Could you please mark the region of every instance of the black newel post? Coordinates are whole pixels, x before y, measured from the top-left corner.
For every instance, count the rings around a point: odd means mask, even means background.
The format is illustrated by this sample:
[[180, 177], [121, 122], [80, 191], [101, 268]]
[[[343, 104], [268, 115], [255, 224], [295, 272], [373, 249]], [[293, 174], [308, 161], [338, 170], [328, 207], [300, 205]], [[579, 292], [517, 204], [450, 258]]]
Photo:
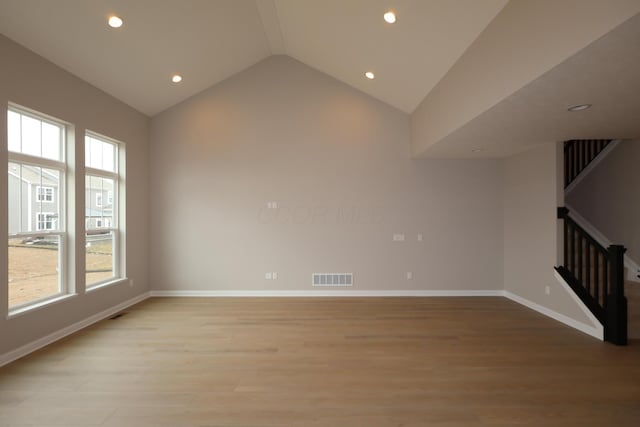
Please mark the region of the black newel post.
[[607, 298], [605, 333], [605, 340], [613, 343], [617, 345], [627, 345], [627, 301], [624, 295], [624, 254], [626, 250], [622, 245], [612, 245], [608, 248], [611, 262], [610, 273], [610, 291]]

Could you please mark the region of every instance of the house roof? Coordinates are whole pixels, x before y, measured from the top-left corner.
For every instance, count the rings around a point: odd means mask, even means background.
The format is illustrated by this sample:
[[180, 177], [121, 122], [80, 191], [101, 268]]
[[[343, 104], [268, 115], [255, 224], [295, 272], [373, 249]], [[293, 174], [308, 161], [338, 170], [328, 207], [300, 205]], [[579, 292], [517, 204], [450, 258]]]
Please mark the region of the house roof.
[[23, 181], [28, 183], [52, 187], [58, 187], [58, 180], [56, 176], [46, 170], [42, 170], [42, 174], [39, 168], [23, 164], [21, 169], [15, 164], [9, 164], [9, 174], [19, 178], [21, 177]]

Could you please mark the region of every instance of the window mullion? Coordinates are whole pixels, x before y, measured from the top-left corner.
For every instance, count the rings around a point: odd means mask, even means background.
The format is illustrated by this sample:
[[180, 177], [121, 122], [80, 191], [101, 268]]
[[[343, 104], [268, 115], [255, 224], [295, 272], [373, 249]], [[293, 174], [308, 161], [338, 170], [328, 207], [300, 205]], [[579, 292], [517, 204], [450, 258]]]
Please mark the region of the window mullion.
[[50, 159], [42, 158], [26, 154], [9, 151], [8, 154], [8, 159], [10, 162], [26, 164], [33, 166], [44, 167], [51, 169], [55, 169], [63, 172], [67, 169], [65, 163]]
[[116, 173], [111, 172], [93, 168], [89, 167], [85, 167], [85, 175], [99, 176], [100, 177], [112, 179], [117, 180], [118, 178], [118, 174]]

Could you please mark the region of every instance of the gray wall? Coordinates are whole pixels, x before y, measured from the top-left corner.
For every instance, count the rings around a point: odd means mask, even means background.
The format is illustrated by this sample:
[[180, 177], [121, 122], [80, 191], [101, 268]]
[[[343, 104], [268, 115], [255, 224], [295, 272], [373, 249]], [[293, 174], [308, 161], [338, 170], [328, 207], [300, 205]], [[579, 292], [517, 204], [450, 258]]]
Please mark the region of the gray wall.
[[625, 245], [628, 249], [627, 254], [635, 263], [640, 263], [640, 199], [637, 192], [637, 188], [640, 183], [640, 169], [637, 164], [640, 159], [640, 141], [623, 141], [586, 176], [567, 196], [567, 203], [601, 232], [613, 243]]
[[[311, 272], [354, 272], [354, 290], [478, 290], [502, 288], [502, 198], [500, 161], [494, 160], [411, 160], [410, 155], [410, 117], [290, 58], [273, 57], [153, 118], [151, 129], [151, 267], [150, 276], [155, 290], [311, 290]], [[392, 242], [393, 233], [405, 233], [405, 242]], [[264, 280], [265, 272], [278, 272], [278, 280]], [[277, 201], [279, 209], [267, 209], [267, 202]], [[413, 280], [406, 280], [407, 271], [413, 272]]]
[[[570, 298], [555, 283], [550, 269], [556, 262], [556, 222], [554, 215], [558, 200], [555, 146], [544, 146], [506, 160], [414, 160], [410, 158], [410, 117], [288, 57], [273, 57], [156, 116], [151, 122], [151, 145], [148, 133], [149, 119], [7, 39], [1, 36], [0, 106], [12, 101], [75, 124], [77, 172], [82, 173], [84, 128], [127, 142], [127, 267], [135, 287], [121, 286], [102, 289], [7, 320], [0, 315], [0, 355], [149, 290], [149, 282], [157, 290], [310, 290], [311, 272], [354, 272], [354, 290], [507, 290], [583, 322], [585, 318]], [[7, 181], [2, 177], [0, 225], [7, 228]], [[79, 255], [76, 276], [83, 281], [84, 251], [82, 239], [73, 242]], [[82, 229], [84, 193], [76, 194], [77, 233]], [[6, 277], [6, 246], [0, 245], [0, 276]], [[0, 115], [0, 144], [6, 144], [6, 115]], [[1, 281], [0, 307], [7, 307], [6, 281]], [[278, 271], [278, 281], [265, 281], [264, 272]], [[405, 242], [392, 242], [393, 233], [405, 233]], [[543, 295], [546, 284], [553, 286], [550, 298]], [[278, 202], [279, 209], [266, 209], [270, 201]], [[0, 161], [6, 161], [6, 150], [0, 150]], [[413, 280], [406, 280], [406, 271], [413, 272]]]
[[[528, 300], [591, 326], [590, 321], [576, 303], [554, 277], [553, 266], [559, 265], [559, 222], [556, 218], [557, 207], [562, 205], [563, 196], [560, 179], [559, 159], [560, 153], [558, 144], [548, 143], [511, 157], [504, 161], [504, 289]], [[550, 286], [550, 295], [545, 294], [545, 286]]]
[[[133, 109], [4, 37], [0, 35], [0, 56], [3, 64], [0, 68], [0, 105], [3, 109], [11, 102], [42, 112], [75, 125], [75, 153], [67, 153], [77, 159], [76, 173], [83, 173], [84, 152], [84, 130], [89, 129], [126, 143], [127, 169], [127, 262], [128, 276], [136, 280], [133, 288], [125, 284], [100, 289], [8, 319], [6, 318], [7, 296], [6, 279], [0, 280], [0, 355], [77, 322], [147, 291], [148, 215], [148, 137], [149, 119]], [[8, 224], [7, 211], [7, 195], [8, 183], [6, 174], [0, 174], [0, 227], [6, 233]], [[84, 243], [82, 237], [71, 241], [78, 255], [75, 274], [79, 290], [84, 287]], [[84, 221], [84, 192], [75, 193], [77, 223], [71, 233], [80, 236]], [[0, 245], [0, 277], [7, 278], [7, 245]], [[6, 114], [0, 114], [0, 146], [7, 147]], [[7, 151], [3, 147], [0, 151], [0, 163], [7, 164]], [[79, 191], [83, 188], [84, 182], [77, 182]]]

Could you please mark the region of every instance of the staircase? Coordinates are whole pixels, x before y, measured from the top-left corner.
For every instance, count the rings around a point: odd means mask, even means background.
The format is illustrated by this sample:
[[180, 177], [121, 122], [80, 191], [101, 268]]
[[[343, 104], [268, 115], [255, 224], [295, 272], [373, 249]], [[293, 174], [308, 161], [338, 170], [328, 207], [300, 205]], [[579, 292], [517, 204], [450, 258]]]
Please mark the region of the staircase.
[[[558, 208], [557, 217], [563, 220], [564, 254], [562, 266], [556, 267], [557, 271], [585, 305], [604, 326], [604, 339], [618, 345], [626, 345], [628, 338], [640, 338], [640, 283], [625, 280], [624, 247], [620, 245], [606, 245], [592, 236], [572, 218], [568, 208]], [[568, 191], [577, 184], [576, 180], [591, 165], [589, 169], [593, 169], [596, 160], [608, 146], [615, 147], [611, 139], [601, 140], [572, 140], [564, 142], [564, 177], [565, 191]], [[628, 293], [629, 301], [624, 293]]]
[[564, 142], [564, 184], [565, 190], [576, 179], [595, 158], [599, 156], [602, 151], [613, 141], [610, 139], [598, 139], [596, 140], [569, 140]]
[[604, 339], [618, 345], [626, 345], [628, 336], [627, 326], [627, 299], [625, 298], [624, 253], [626, 249], [620, 245], [612, 245], [606, 248], [601, 245], [570, 217], [568, 208], [560, 207], [558, 211], [558, 218], [564, 220], [563, 234], [564, 238], [563, 257], [564, 265], [555, 268], [574, 292], [604, 326]]

